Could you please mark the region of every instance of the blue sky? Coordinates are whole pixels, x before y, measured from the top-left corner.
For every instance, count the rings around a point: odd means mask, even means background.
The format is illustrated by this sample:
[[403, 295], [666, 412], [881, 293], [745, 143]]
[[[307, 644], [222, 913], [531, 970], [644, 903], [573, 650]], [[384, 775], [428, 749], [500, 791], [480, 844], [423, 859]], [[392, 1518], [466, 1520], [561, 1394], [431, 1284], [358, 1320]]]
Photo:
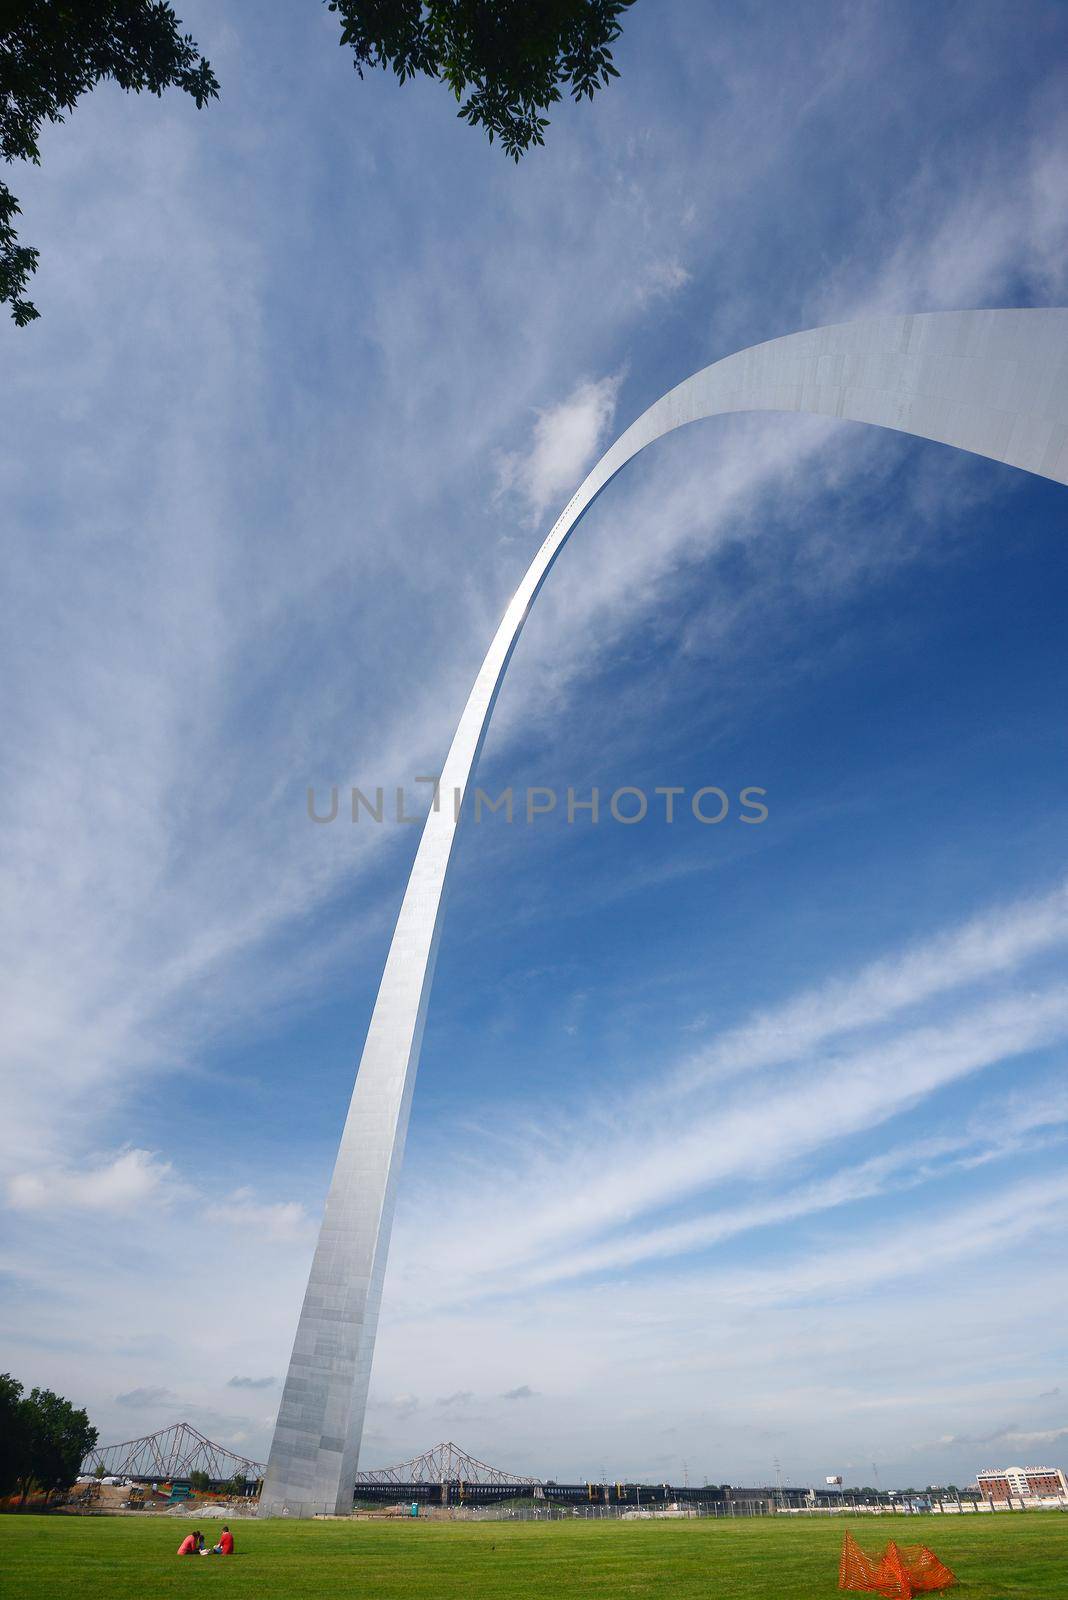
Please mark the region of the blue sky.
[[[831, 5], [727, 7], [641, 0], [628, 19], [612, 90], [554, 118], [548, 147], [516, 167], [455, 119], [442, 90], [353, 74], [323, 8], [189, 4], [179, 10], [223, 82], [212, 108], [98, 92], [43, 141], [44, 166], [11, 179], [43, 261], [33, 290], [42, 321], [1, 335], [5, 579], [2, 918], [7, 1112], [0, 1135], [3, 1366], [86, 1402], [105, 1439], [130, 1438], [181, 1416], [256, 1456], [265, 1453], [336, 1141], [417, 833], [406, 827], [308, 823], [307, 786], [405, 784], [439, 764], [498, 616], [549, 525], [601, 447], [675, 381], [751, 341], [876, 311], [1066, 303], [1066, 16], [1059, 5]], [[762, 827], [485, 820], [462, 837], [423, 1054], [372, 1388], [364, 1465], [400, 1460], [447, 1436], [512, 1470], [742, 1481], [821, 1479], [965, 1482], [990, 1461], [1066, 1459], [1068, 1401], [1063, 1375], [1068, 894], [1064, 490], [1019, 472], [870, 429], [775, 416], [709, 420], [659, 443], [602, 495], [552, 573], [513, 660], [479, 771], [483, 787], [764, 786], [771, 815]]]

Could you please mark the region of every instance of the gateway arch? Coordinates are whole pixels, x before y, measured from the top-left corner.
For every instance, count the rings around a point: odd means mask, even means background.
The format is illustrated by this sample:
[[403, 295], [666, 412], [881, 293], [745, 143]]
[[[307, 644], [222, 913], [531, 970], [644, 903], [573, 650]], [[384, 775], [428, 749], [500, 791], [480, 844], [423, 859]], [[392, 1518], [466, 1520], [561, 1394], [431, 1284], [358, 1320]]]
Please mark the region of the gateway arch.
[[542, 543], [502, 620], [471, 691], [442, 770], [439, 789], [447, 800], [427, 817], [385, 964], [339, 1149], [279, 1410], [261, 1501], [261, 1514], [350, 1511], [397, 1188], [443, 913], [444, 894], [458, 823], [452, 792], [466, 796], [499, 689], [527, 613], [560, 550], [587, 508], [626, 463], [654, 440], [692, 421], [730, 412], [769, 411], [813, 413], [887, 428], [953, 446], [1068, 484], [1068, 309], [992, 310], [890, 316], [805, 331], [749, 348], [702, 369], [656, 402], [623, 433], [588, 474]]

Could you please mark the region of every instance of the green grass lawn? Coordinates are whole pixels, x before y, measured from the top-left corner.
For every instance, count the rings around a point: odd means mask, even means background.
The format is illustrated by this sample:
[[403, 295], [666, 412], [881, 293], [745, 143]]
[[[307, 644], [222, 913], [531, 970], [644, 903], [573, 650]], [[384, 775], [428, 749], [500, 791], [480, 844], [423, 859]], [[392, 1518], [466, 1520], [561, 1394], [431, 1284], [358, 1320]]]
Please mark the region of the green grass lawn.
[[174, 1551], [190, 1523], [170, 1518], [0, 1516], [0, 1594], [21, 1600], [132, 1600], [210, 1592], [251, 1600], [359, 1596], [377, 1600], [486, 1600], [506, 1596], [534, 1600], [567, 1600], [571, 1597], [669, 1596], [674, 1600], [713, 1596], [722, 1600], [831, 1600], [837, 1593], [837, 1556], [847, 1527], [866, 1549], [891, 1538], [929, 1544], [958, 1575], [960, 1600], [1068, 1600], [1068, 1513], [810, 1521], [782, 1518], [723, 1521], [571, 1523], [247, 1522], [234, 1524], [238, 1554], [233, 1558], [178, 1559]]

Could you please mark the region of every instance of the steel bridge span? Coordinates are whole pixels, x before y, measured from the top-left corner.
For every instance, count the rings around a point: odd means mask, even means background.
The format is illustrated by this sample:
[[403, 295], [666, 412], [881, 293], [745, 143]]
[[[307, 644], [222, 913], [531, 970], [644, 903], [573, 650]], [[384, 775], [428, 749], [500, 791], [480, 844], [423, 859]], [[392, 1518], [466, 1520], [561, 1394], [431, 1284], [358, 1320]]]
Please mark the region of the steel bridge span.
[[613, 1481], [562, 1483], [498, 1469], [468, 1454], [453, 1442], [443, 1442], [416, 1458], [394, 1466], [357, 1472], [354, 1488], [355, 1505], [408, 1503], [475, 1507], [525, 1499], [548, 1506], [570, 1506], [578, 1510], [589, 1507], [616, 1506], [636, 1507], [675, 1504], [717, 1505], [726, 1515], [735, 1509], [769, 1508], [775, 1498], [788, 1494], [799, 1499], [809, 1491], [704, 1485], [699, 1486]]
[[111, 1445], [93, 1447], [82, 1461], [81, 1472], [135, 1479], [146, 1482], [188, 1482], [192, 1473], [203, 1472], [213, 1484], [227, 1483], [241, 1477], [248, 1483], [259, 1483], [264, 1476], [265, 1464], [245, 1457], [207, 1438], [187, 1422], [174, 1424], [144, 1437]]
[[353, 1496], [356, 1503], [413, 1502], [424, 1504], [492, 1504], [506, 1500], [538, 1497], [542, 1491], [542, 1481], [529, 1475], [514, 1474], [492, 1466], [470, 1455], [452, 1441], [440, 1443], [416, 1458], [398, 1465], [357, 1472]]

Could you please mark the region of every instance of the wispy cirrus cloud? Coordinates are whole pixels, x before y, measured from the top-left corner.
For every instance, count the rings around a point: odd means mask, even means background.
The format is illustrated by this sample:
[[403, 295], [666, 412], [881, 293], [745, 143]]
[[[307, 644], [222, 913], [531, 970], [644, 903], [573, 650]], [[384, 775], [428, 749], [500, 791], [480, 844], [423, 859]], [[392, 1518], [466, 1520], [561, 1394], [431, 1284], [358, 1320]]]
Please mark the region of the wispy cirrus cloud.
[[990, 978], [1010, 975], [1034, 956], [1060, 949], [1068, 940], [1068, 886], [1062, 883], [1048, 894], [1014, 904], [991, 907], [959, 927], [946, 930], [891, 958], [881, 959], [847, 979], [839, 978], [812, 992], [808, 992], [724, 1036], [684, 1066], [680, 1081], [692, 1083], [756, 1071], [801, 1056], [845, 1035], [875, 1026], [935, 999]]
[[[1018, 1099], [1000, 1085], [1001, 1110], [995, 1119], [987, 1113], [949, 1134], [903, 1139], [891, 1133], [886, 1150], [786, 1190], [780, 1181], [818, 1153], [844, 1149], [847, 1141], [884, 1125], [960, 1081], [1068, 1038], [1068, 989], [1044, 975], [1037, 985], [1033, 969], [1068, 940], [1066, 893], [1060, 889], [1008, 907], [998, 906], [808, 993], [730, 1031], [674, 1072], [667, 1064], [655, 1089], [642, 1081], [615, 1102], [609, 1122], [594, 1104], [575, 1101], [568, 1122], [558, 1124], [551, 1151], [537, 1143], [525, 1161], [502, 1142], [511, 1173], [508, 1198], [490, 1197], [500, 1172], [491, 1157], [484, 1182], [442, 1209], [440, 1195], [419, 1212], [448, 1218], [431, 1244], [424, 1225], [425, 1261], [414, 1274], [424, 1304], [436, 1275], [443, 1297], [516, 1290], [700, 1251], [750, 1230], [772, 1227], [997, 1160], [1065, 1125], [1068, 1101], [1059, 1089]], [[642, 1229], [636, 1223], [742, 1180], [772, 1193]], [[1007, 991], [995, 998], [974, 994], [975, 984], [996, 979]], [[710, 1106], [707, 1082], [718, 1085]]]

